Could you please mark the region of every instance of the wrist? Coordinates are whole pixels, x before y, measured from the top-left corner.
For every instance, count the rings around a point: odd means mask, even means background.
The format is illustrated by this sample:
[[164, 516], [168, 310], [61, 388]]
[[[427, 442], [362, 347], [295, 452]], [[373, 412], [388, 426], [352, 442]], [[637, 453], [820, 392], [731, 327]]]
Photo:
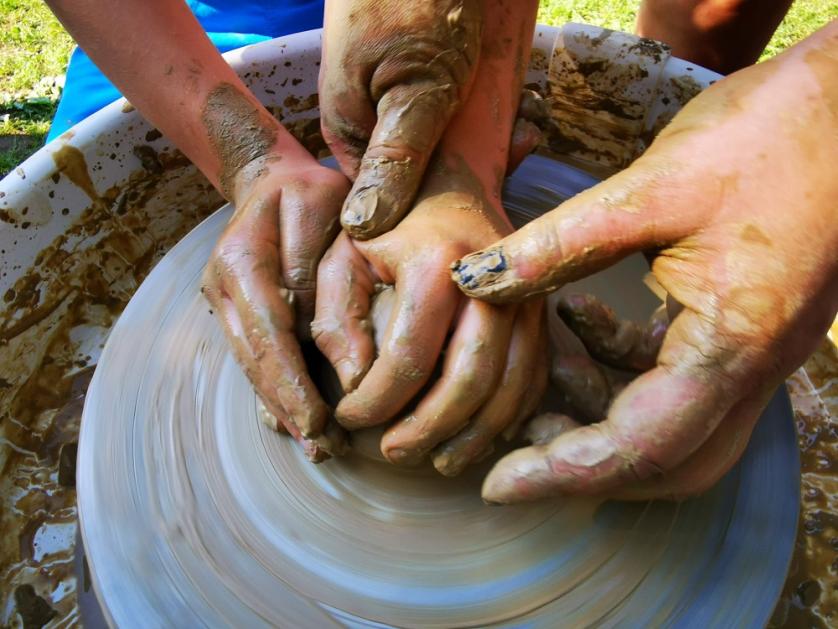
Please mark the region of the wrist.
[[281, 169], [291, 165], [308, 165], [317, 162], [243, 85], [226, 82], [220, 82], [209, 92], [201, 114], [201, 120], [211, 147], [217, 160], [217, 180], [219, 189], [229, 199], [236, 198], [243, 179], [252, 180], [259, 171], [271, 165], [271, 171], [282, 163]]

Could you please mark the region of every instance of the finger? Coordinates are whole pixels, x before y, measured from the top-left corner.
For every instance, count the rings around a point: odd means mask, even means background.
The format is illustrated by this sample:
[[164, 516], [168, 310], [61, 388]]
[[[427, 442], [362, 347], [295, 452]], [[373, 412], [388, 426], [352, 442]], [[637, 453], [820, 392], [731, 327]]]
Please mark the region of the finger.
[[495, 449], [494, 444], [489, 444], [488, 446], [473, 459], [472, 459], [471, 463], [474, 464], [478, 463], [484, 460], [493, 454]]
[[634, 380], [615, 400], [605, 422], [583, 427], [561, 436], [546, 446], [535, 446], [514, 452], [500, 461], [487, 477], [483, 487], [484, 499], [502, 503], [536, 499], [564, 493], [581, 494], [600, 494], [675, 468], [700, 447], [715, 430], [734, 404], [755, 385], [742, 376], [759, 369], [758, 362], [765, 359], [729, 348], [716, 336], [713, 324], [686, 309], [673, 322], [657, 367]]
[[371, 366], [375, 356], [375, 350], [369, 317], [370, 309], [370, 298], [374, 290], [373, 276], [365, 260], [353, 245], [345, 231], [336, 240], [323, 257], [318, 269], [318, 292], [314, 319], [311, 325], [312, 335], [319, 350], [324, 354], [336, 371], [344, 393], [354, 390]]
[[538, 347], [543, 349], [535, 353], [535, 359], [532, 374], [532, 380], [514, 419], [503, 431], [502, 436], [506, 441], [512, 441], [517, 435], [522, 425], [535, 414], [541, 404], [548, 383], [549, 361], [548, 352], [543, 350], [547, 347], [548, 342], [546, 329], [542, 326]]
[[524, 438], [531, 443], [535, 445], [543, 445], [548, 444], [560, 435], [581, 426], [579, 423], [567, 415], [555, 413], [544, 413], [534, 418], [528, 423], [524, 433]]
[[552, 352], [552, 360], [549, 378], [567, 403], [585, 419], [590, 422], [604, 418], [612, 397], [611, 387], [606, 376], [590, 355], [582, 342], [558, 316], [555, 306], [555, 300], [551, 299], [548, 306], [548, 328]]
[[[315, 291], [318, 263], [339, 232], [339, 209], [349, 189], [348, 181], [339, 172], [328, 169], [319, 169], [311, 179], [300, 178], [294, 186], [287, 186], [283, 189], [280, 204], [280, 243], [282, 280], [285, 287], [294, 292], [295, 298], [297, 327], [301, 338], [308, 338], [310, 331], [309, 325], [314, 315], [315, 305]], [[312, 207], [311, 199], [316, 197], [320, 202], [320, 207]]]
[[443, 269], [435, 270], [435, 262], [429, 261], [427, 265], [413, 268], [396, 279], [396, 304], [376, 360], [358, 386], [341, 400], [335, 412], [336, 417], [342, 426], [351, 430], [385, 423], [403, 409], [429, 379], [439, 356], [451, 321], [461, 297]]
[[412, 205], [429, 159], [458, 103], [459, 89], [453, 82], [422, 81], [414, 83], [397, 85], [385, 93], [378, 102], [378, 120], [360, 164], [357, 177], [344, 205], [341, 217], [341, 224], [353, 237], [366, 240], [388, 231], [397, 224]]
[[539, 124], [548, 121], [551, 117], [549, 104], [542, 96], [533, 90], [525, 89], [522, 90], [517, 113], [518, 118]]
[[253, 207], [233, 220], [229, 229], [235, 229], [234, 235], [222, 238], [214, 254], [213, 280], [230, 299], [241, 320], [244, 336], [260, 372], [259, 389], [263, 398], [273, 406], [282, 407], [303, 435], [310, 437], [320, 433], [329, 414], [327, 407], [309, 376], [294, 330], [294, 313], [291, 301], [292, 294], [282, 286], [279, 268], [279, 256], [275, 209], [271, 210], [269, 203], [259, 207]]
[[516, 119], [510, 144], [508, 161], [506, 171], [507, 176], [514, 172], [527, 156], [531, 153], [538, 147], [542, 140], [543, 134], [537, 125], [529, 121], [522, 118]]
[[[656, 175], [662, 168], [643, 167], [641, 158], [632, 167], [613, 176], [604, 182], [570, 199], [552, 211], [531, 222], [489, 248], [470, 254], [452, 264], [452, 278], [468, 296], [499, 303], [518, 300], [528, 296], [549, 292], [562, 285], [602, 269], [631, 253], [671, 243], [687, 234], [698, 219], [696, 212], [669, 212], [669, 204], [677, 187], [668, 188], [665, 184], [666, 177]], [[677, 207], [685, 207], [680, 198]]]
[[490, 399], [482, 406], [466, 428], [436, 448], [433, 457], [433, 464], [440, 473], [447, 476], [457, 476], [471, 462], [477, 460], [481, 453], [491, 446], [493, 439], [515, 420], [534, 379], [534, 371], [539, 365], [537, 358], [539, 351], [544, 351], [540, 329], [544, 302], [538, 300], [521, 306], [517, 315], [502, 377]]
[[332, 440], [314, 440], [304, 437], [275, 397], [263, 395], [262, 391], [271, 389], [270, 383], [266, 382], [263, 373], [254, 357], [246, 339], [239, 315], [230, 299], [222, 295], [221, 291], [210, 284], [203, 289], [204, 294], [215, 310], [233, 350], [234, 356], [248, 378], [253, 384], [259, 398], [259, 408], [257, 412], [261, 421], [273, 430], [290, 434], [302, 447], [307, 458], [313, 462], [320, 462], [329, 458], [331, 452], [338, 452], [341, 448], [333, 446]]
[[358, 124], [352, 122], [329, 107], [326, 96], [327, 92], [320, 90], [321, 130], [324, 140], [345, 176], [354, 181], [357, 177], [365, 150], [375, 122], [375, 113], [370, 105], [369, 111], [371, 115], [367, 118], [368, 124]]
[[367, 88], [369, 77], [362, 64], [347, 68], [333, 52], [333, 32], [341, 30], [342, 26], [333, 22], [334, 14], [331, 8], [325, 14], [322, 57], [318, 83], [319, 106], [322, 135], [332, 154], [336, 159], [342, 172], [353, 181], [357, 176], [360, 163], [376, 121], [375, 108]]
[[376, 286], [376, 292], [373, 298], [371, 307], [370, 318], [372, 322], [372, 330], [376, 348], [382, 347], [385, 341], [385, 337], [389, 323], [395, 310], [397, 302], [397, 294], [394, 286], [380, 284]]
[[465, 306], [447, 350], [442, 375], [412, 413], [389, 429], [382, 438], [381, 446], [383, 455], [393, 463], [411, 465], [420, 462], [430, 450], [442, 441], [458, 433], [491, 394], [503, 373], [509, 347], [516, 306], [499, 307], [470, 299]]
[[320, 435], [311, 439], [306, 439], [304, 446], [307, 458], [314, 463], [318, 463], [328, 459], [332, 456], [343, 456], [348, 451], [349, 446], [346, 433], [332, 417], [327, 422], [325, 427]]
[[[284, 423], [278, 419], [275, 415], [268, 410], [265, 404], [257, 394], [257, 415], [262, 423], [273, 430], [282, 433], [288, 434], [288, 431], [285, 427]], [[242, 363], [236, 354], [236, 359], [240, 364]], [[225, 335], [227, 332], [225, 328]]]
[[622, 500], [639, 500], [664, 499], [679, 500], [698, 495], [710, 489], [732, 468], [741, 457], [749, 441], [754, 428], [774, 391], [766, 389], [766, 393], [752, 396], [736, 404], [722, 421], [718, 428], [697, 451], [683, 463], [672, 471], [635, 483], [630, 483], [618, 489], [612, 497]]
[[598, 360], [615, 368], [645, 371], [653, 367], [655, 362], [668, 326], [668, 319], [665, 307], [657, 309], [646, 325], [627, 320], [619, 320], [612, 309], [592, 295], [576, 294], [561, 297], [557, 304], [557, 312], [570, 329], [580, 338], [590, 353]]

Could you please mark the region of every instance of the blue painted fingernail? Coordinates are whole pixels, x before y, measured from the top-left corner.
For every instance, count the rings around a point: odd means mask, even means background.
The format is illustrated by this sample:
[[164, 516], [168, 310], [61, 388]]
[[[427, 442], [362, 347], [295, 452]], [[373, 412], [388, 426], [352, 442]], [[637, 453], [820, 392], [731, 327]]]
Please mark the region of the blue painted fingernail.
[[499, 281], [508, 268], [507, 260], [501, 247], [493, 247], [479, 252], [474, 253], [454, 262], [451, 267], [453, 280], [465, 289], [473, 290], [489, 286]]

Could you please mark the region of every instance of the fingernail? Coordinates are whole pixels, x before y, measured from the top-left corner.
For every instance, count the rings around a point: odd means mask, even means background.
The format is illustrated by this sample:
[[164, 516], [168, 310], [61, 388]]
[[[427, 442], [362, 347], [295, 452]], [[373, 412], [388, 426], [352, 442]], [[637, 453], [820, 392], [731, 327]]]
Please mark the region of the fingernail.
[[471, 290], [485, 289], [501, 282], [508, 267], [507, 259], [501, 247], [493, 247], [469, 255], [451, 264], [452, 277], [456, 283], [466, 289]]
[[314, 441], [306, 439], [303, 443], [304, 454], [309, 461], [313, 463], [320, 463], [332, 457], [319, 445]]
[[341, 215], [341, 223], [347, 228], [352, 227], [361, 226], [367, 223], [375, 216], [379, 203], [379, 194], [376, 187], [365, 187], [358, 190], [348, 199]]
[[395, 465], [406, 466], [414, 466], [419, 464], [423, 458], [425, 453], [413, 450], [409, 450], [402, 448], [387, 449], [382, 446], [382, 453], [387, 460]]
[[462, 470], [463, 466], [458, 458], [448, 452], [443, 451], [433, 456], [432, 462], [435, 469], [442, 475], [448, 477], [456, 477]]
[[481, 498], [487, 505], [498, 506], [508, 504], [513, 501], [508, 484], [502, 476], [496, 473], [494, 468], [489, 474], [484, 481], [481, 492]]
[[395, 198], [378, 184], [361, 187], [349, 197], [341, 214], [341, 224], [353, 237], [360, 240], [373, 238], [389, 230], [397, 223], [401, 216], [395, 211], [396, 207]]
[[335, 368], [343, 390], [344, 395], [348, 394], [355, 390], [364, 374], [357, 367], [354, 363], [348, 360], [338, 362]]

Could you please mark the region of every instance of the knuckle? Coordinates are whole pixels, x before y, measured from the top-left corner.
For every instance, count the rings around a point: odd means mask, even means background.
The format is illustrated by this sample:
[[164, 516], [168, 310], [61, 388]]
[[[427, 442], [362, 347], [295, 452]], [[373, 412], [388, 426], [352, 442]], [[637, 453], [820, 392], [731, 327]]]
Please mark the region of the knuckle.
[[283, 273], [286, 285], [290, 289], [295, 290], [314, 291], [316, 287], [316, 265], [311, 264], [307, 265], [297, 265], [289, 268]]
[[[321, 117], [321, 129], [325, 142], [331, 146], [338, 143], [347, 151], [358, 155], [362, 155], [370, 135], [360, 125], [343, 115], [339, 115], [335, 110], [333, 105], [327, 101], [326, 105], [329, 109], [326, 114]], [[321, 109], [324, 105], [322, 99]]]
[[311, 324], [311, 333], [316, 346], [323, 354], [330, 358], [335, 354], [337, 350], [343, 346], [341, 328], [339, 323], [333, 319], [315, 318]]
[[208, 264], [204, 269], [202, 274], [200, 290], [204, 297], [212, 304], [217, 304], [222, 299], [222, 285], [221, 278], [219, 274], [212, 264]]
[[637, 435], [627, 434], [622, 430], [607, 429], [602, 432], [611, 443], [613, 450], [620, 462], [619, 466], [622, 479], [629, 482], [642, 481], [654, 477], [662, 477], [666, 471], [666, 467], [660, 464], [655, 455], [655, 450], [662, 446], [652, 446]]

